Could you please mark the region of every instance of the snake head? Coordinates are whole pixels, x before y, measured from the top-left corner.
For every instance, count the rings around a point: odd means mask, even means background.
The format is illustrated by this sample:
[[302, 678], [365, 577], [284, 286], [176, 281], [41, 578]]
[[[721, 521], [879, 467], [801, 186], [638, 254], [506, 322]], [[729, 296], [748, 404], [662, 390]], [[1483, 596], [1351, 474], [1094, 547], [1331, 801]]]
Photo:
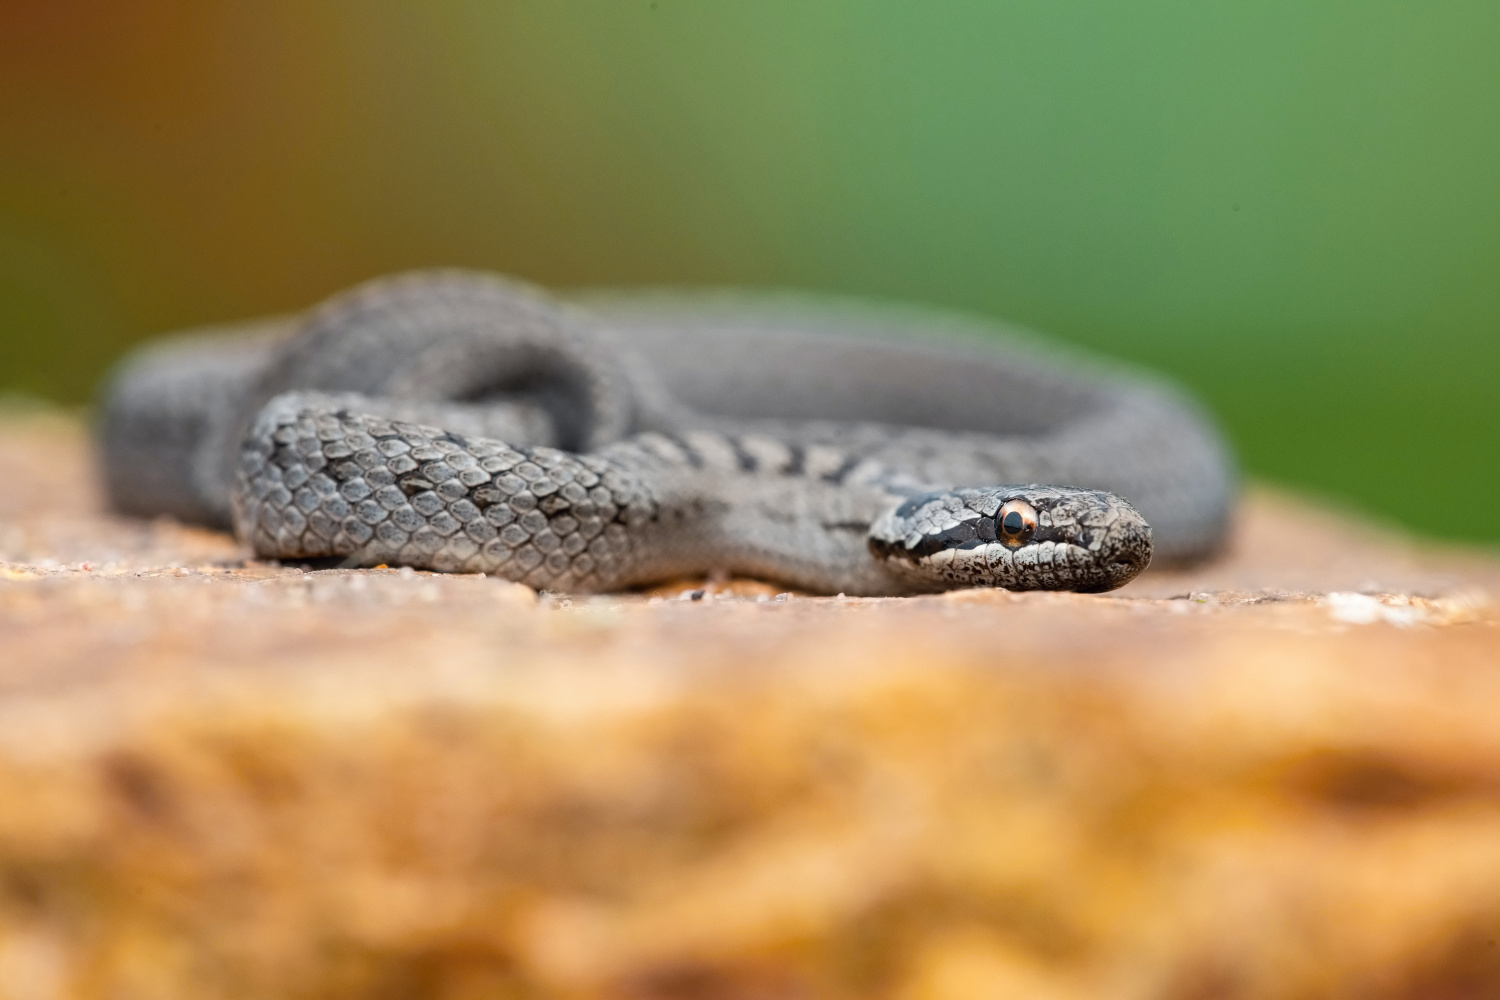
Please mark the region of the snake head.
[[1129, 502], [1111, 493], [1065, 487], [1029, 485], [955, 489], [912, 496], [877, 519], [870, 529], [868, 545], [875, 558], [916, 587], [935, 590], [961, 586], [988, 586], [1016, 590], [1067, 590], [1098, 593], [1122, 587], [1147, 567], [1152, 555], [1152, 528]]

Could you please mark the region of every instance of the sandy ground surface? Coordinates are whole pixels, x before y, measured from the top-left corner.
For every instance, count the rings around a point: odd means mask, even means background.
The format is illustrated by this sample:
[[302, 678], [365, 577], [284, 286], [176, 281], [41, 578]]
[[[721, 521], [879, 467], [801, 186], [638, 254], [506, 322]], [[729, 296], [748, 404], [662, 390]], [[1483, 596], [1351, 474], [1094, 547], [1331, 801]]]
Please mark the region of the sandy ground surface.
[[1281, 494], [1251, 492], [1225, 558], [1191, 573], [1152, 573], [1106, 596], [963, 592], [921, 599], [812, 599], [752, 581], [684, 581], [644, 594], [582, 598], [540, 594], [502, 580], [393, 570], [311, 572], [250, 561], [229, 537], [172, 523], [119, 520], [100, 510], [81, 427], [55, 415], [0, 421], [0, 425], [0, 997], [1012, 997], [1500, 997], [1500, 563], [1480, 554], [1409, 541]]

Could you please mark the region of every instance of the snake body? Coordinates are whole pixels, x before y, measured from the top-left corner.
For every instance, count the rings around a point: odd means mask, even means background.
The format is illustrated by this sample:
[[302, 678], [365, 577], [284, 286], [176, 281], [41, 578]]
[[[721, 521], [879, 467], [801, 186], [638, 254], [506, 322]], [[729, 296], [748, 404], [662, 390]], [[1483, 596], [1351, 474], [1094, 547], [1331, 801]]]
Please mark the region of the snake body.
[[100, 412], [106, 489], [118, 510], [233, 527], [262, 556], [493, 573], [553, 591], [604, 591], [717, 570], [772, 579], [821, 593], [899, 594], [973, 585], [1099, 591], [1121, 586], [1152, 561], [1183, 562], [1210, 554], [1223, 539], [1234, 488], [1233, 465], [1218, 433], [1192, 402], [1162, 382], [1050, 354], [1014, 331], [941, 313], [792, 295], [597, 293], [564, 302], [517, 281], [467, 272], [424, 272], [369, 282], [300, 316], [187, 335], [147, 347], [125, 361], [108, 385]]

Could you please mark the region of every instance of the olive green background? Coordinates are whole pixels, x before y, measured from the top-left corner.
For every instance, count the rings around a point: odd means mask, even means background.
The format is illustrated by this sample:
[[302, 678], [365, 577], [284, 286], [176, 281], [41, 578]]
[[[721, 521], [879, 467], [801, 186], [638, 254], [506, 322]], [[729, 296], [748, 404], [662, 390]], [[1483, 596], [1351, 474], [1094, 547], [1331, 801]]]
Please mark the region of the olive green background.
[[1485, 2], [881, 2], [628, 0], [442, 3], [66, 2], [0, 7], [0, 389], [84, 401], [108, 364], [130, 343], [169, 327], [300, 307], [359, 279], [401, 268], [448, 263], [500, 269], [547, 283], [741, 283], [791, 286], [922, 300], [979, 310], [1172, 373], [1198, 391], [1225, 422], [1251, 473], [1356, 503], [1426, 534], [1495, 541], [1500, 534], [1500, 4]]

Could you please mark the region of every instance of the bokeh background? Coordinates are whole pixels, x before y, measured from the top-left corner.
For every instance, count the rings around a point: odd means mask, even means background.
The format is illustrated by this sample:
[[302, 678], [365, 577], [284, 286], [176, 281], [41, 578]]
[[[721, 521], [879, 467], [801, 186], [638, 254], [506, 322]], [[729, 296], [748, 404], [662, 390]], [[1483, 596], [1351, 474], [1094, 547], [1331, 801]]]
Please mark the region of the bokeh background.
[[1341, 499], [1427, 535], [1500, 542], [1500, 5], [1490, 0], [1321, 0], [1305, 3], [706, 0], [476, 0], [470, 3], [0, 0], [0, 391], [84, 402], [109, 364], [132, 342], [173, 327], [300, 308], [346, 285], [386, 271], [433, 264], [495, 268], [549, 284], [641, 283], [778, 285], [928, 301], [987, 313], [1171, 373], [1200, 392], [1227, 425], [1250, 473]]

